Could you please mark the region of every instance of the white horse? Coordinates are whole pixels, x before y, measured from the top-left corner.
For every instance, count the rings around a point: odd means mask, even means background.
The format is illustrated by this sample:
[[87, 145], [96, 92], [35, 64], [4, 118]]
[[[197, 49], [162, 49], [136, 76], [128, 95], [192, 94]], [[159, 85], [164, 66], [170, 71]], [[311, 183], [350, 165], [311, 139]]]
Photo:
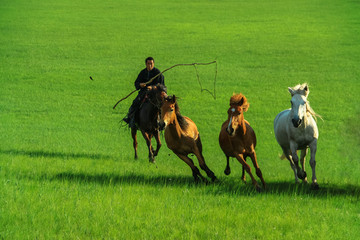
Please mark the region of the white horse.
[[[315, 123], [316, 116], [321, 117], [312, 110], [307, 99], [309, 92], [309, 86], [305, 83], [288, 89], [291, 94], [291, 109], [285, 110], [279, 113], [274, 120], [274, 130], [276, 139], [283, 151], [284, 156], [290, 161], [291, 168], [293, 169], [295, 177], [295, 182], [299, 182], [299, 178], [306, 182], [307, 182], [307, 175], [305, 171], [305, 159], [308, 147], [309, 147], [311, 152], [310, 165], [312, 169], [312, 186], [315, 190], [319, 188], [317, 181], [315, 170], [316, 163], [315, 158], [317, 147], [317, 142], [319, 134], [316, 122]], [[297, 150], [301, 150], [301, 154], [300, 158], [302, 169], [299, 166], [299, 159], [297, 154]]]

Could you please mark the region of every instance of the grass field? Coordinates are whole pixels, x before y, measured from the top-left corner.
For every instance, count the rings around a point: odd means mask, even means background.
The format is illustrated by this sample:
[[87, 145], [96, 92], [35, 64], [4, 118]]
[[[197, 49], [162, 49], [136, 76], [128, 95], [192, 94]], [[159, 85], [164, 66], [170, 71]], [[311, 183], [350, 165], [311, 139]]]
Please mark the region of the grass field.
[[[327, 0], [229, 1], [159, 1], [146, 2], [137, 0], [109, 1], [90, 0], [86, 1], [54, 0], [45, 1], [1, 0], [0, 9], [0, 239], [300, 239], [357, 239], [360, 235], [360, 131], [360, 67], [360, 1]], [[163, 145], [155, 164], [148, 164], [146, 144], [139, 133], [139, 160], [134, 160], [130, 131], [121, 126], [120, 119], [125, 115], [134, 95], [121, 103], [115, 111], [111, 106], [134, 89], [133, 83], [147, 56], [153, 56], [159, 69], [163, 70], [175, 64], [217, 61], [216, 99], [206, 92], [201, 93], [194, 66], [177, 67], [164, 74], [168, 92], [181, 98], [179, 103], [182, 114], [194, 120], [201, 135], [206, 162], [219, 178], [219, 182], [212, 184], [194, 184], [190, 169], [167, 148], [162, 136]], [[309, 83], [311, 107], [324, 118], [318, 122], [320, 134], [317, 155], [317, 174], [320, 190], [313, 192], [307, 184], [295, 185], [293, 174], [288, 162], [278, 159], [281, 151], [276, 142], [273, 131], [273, 120], [280, 111], [290, 107], [290, 95], [286, 88], [305, 82]], [[259, 194], [251, 186], [240, 181], [241, 167], [237, 161], [231, 160], [232, 175], [224, 176], [226, 160], [218, 144], [218, 135], [222, 122], [226, 120], [229, 99], [233, 92], [243, 92], [251, 105], [245, 116], [257, 134], [257, 157], [269, 189]], [[214, 91], [215, 65], [198, 66], [200, 80], [204, 88]], [[308, 176], [312, 175], [307, 162]]]

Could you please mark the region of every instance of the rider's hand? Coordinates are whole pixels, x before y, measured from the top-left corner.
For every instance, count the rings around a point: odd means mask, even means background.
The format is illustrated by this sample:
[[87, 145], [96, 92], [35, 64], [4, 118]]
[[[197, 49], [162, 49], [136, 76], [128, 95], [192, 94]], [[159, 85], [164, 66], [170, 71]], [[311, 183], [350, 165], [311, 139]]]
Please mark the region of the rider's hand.
[[147, 86], [147, 90], [152, 90], [152, 86]]
[[142, 88], [146, 87], [146, 84], [144, 83], [140, 83], [140, 87]]

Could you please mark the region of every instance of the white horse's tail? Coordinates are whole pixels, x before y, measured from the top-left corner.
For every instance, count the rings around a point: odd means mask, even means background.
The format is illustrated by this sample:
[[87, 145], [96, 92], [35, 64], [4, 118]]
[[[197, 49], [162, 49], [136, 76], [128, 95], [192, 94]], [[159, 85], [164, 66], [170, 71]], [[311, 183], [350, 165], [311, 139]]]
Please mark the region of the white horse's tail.
[[[287, 158], [283, 152], [281, 156], [279, 154], [279, 158], [282, 160], [287, 159]], [[296, 154], [298, 154], [298, 150], [297, 149]], [[290, 158], [291, 160], [291, 155]]]

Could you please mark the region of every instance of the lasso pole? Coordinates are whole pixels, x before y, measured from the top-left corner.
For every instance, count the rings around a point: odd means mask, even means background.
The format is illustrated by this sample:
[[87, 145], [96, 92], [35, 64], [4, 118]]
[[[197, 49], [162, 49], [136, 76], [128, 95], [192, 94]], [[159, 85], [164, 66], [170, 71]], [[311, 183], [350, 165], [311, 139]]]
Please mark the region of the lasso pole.
[[[212, 64], [217, 62], [215, 61], [211, 61], [213, 62], [205, 63], [198, 63], [182, 64], [177, 64], [170, 67], [161, 72], [152, 78], [147, 82], [144, 84], [146, 85], [150, 83], [159, 76], [165, 72], [175, 67], [180, 66], [190, 66], [203, 65], [207, 65]], [[114, 110], [119, 103], [127, 98], [135, 92], [138, 90], [136, 89], [135, 89], [125, 97], [119, 100], [113, 107]]]

